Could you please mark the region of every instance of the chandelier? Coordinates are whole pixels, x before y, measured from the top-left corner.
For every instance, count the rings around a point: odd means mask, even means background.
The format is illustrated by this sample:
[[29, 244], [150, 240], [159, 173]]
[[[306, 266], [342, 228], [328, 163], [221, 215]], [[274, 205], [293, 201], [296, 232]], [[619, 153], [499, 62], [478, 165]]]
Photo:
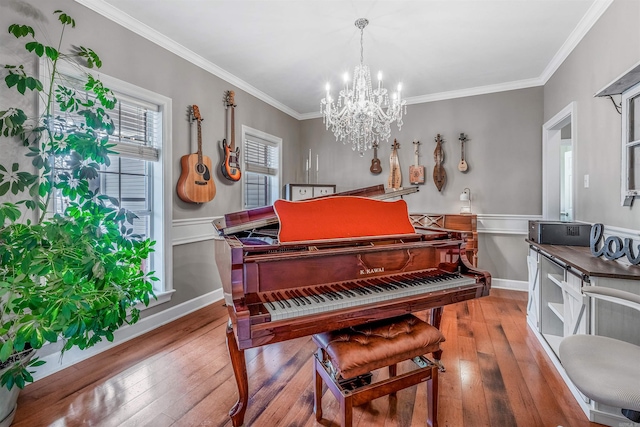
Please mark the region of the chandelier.
[[362, 156], [366, 149], [371, 149], [375, 140], [383, 140], [388, 141], [391, 131], [390, 124], [396, 120], [399, 131], [403, 124], [402, 115], [406, 113], [406, 100], [401, 99], [401, 84], [398, 85], [397, 92], [393, 94], [390, 101], [387, 91], [382, 85], [382, 75], [379, 71], [377, 89], [373, 90], [369, 67], [363, 64], [363, 31], [369, 22], [366, 18], [361, 18], [355, 21], [355, 26], [360, 29], [361, 35], [360, 64], [355, 67], [353, 82], [350, 88], [348, 72], [344, 78], [344, 88], [340, 90], [338, 99], [336, 104], [331, 97], [329, 84], [326, 85], [326, 97], [321, 100], [321, 112], [327, 131], [330, 127], [336, 138], [345, 144], [350, 142], [353, 150], [358, 151]]

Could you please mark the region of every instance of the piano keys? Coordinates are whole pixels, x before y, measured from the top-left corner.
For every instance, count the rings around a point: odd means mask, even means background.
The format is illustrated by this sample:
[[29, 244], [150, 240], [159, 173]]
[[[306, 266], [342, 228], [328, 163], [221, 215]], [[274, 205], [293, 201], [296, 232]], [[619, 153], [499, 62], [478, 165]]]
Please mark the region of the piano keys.
[[259, 294], [259, 298], [269, 314], [271, 321], [295, 318], [382, 302], [390, 300], [419, 295], [462, 286], [475, 285], [475, 279], [464, 276], [458, 273], [441, 272], [434, 268], [426, 271], [388, 277], [383, 280], [379, 278], [320, 286], [313, 288], [290, 289], [282, 291], [272, 291]]
[[[278, 201], [274, 207], [225, 215], [224, 219], [214, 223], [223, 237], [215, 242], [215, 256], [229, 313], [227, 343], [239, 392], [238, 401], [230, 412], [234, 427], [242, 425], [248, 402], [248, 381], [244, 357], [246, 349], [414, 312], [431, 310], [431, 323], [439, 328], [442, 309], [445, 305], [489, 295], [491, 278], [489, 273], [473, 267], [465, 256], [463, 234], [447, 230], [422, 229], [417, 232], [411, 225], [404, 201], [390, 202], [377, 201], [379, 209], [370, 209], [371, 197], [381, 199], [388, 198], [385, 190], [381, 186], [363, 189], [368, 198], [355, 198], [338, 194], [325, 199], [292, 202]], [[364, 221], [362, 215], [378, 215], [385, 211], [391, 216]], [[307, 231], [306, 217], [315, 218]]]

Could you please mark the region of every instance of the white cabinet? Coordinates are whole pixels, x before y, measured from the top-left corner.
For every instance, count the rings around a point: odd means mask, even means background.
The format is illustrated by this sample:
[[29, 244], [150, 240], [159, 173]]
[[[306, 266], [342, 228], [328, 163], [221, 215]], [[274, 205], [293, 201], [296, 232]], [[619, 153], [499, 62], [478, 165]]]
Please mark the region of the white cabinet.
[[580, 247], [538, 244], [528, 240], [530, 247], [527, 261], [529, 273], [527, 315], [527, 323], [536, 336], [590, 421], [611, 426], [625, 425], [628, 420], [620, 415], [620, 408], [614, 408], [591, 401], [577, 390], [566, 375], [558, 357], [559, 345], [563, 338], [575, 334], [594, 334], [607, 336], [640, 345], [640, 315], [633, 309], [616, 305], [606, 301], [591, 301], [581, 293], [582, 286], [588, 285], [614, 288], [640, 294], [640, 266], [625, 266], [593, 257], [588, 247]]
[[532, 327], [537, 329], [557, 356], [560, 342], [564, 337], [578, 333], [587, 333], [588, 323], [586, 305], [586, 298], [582, 295], [580, 290], [583, 285], [583, 280], [571, 267], [543, 252], [538, 252], [531, 248], [528, 259], [530, 280], [529, 291], [528, 322]]
[[284, 198], [287, 200], [296, 201], [303, 200], [315, 197], [325, 196], [333, 194], [336, 192], [336, 185], [312, 184], [286, 184], [284, 188]]
[[540, 325], [539, 321], [540, 317], [540, 293], [539, 288], [540, 284], [539, 269], [539, 255], [537, 251], [530, 249], [530, 252], [527, 258], [528, 270], [528, 292], [527, 315], [527, 320], [528, 322], [534, 330], [539, 330]]

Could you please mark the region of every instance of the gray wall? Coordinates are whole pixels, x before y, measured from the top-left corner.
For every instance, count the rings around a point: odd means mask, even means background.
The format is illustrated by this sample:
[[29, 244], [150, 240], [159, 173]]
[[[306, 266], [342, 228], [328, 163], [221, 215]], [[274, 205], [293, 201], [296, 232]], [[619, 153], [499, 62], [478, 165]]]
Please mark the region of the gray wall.
[[[481, 214], [541, 215], [541, 138], [543, 95], [543, 87], [537, 87], [408, 106], [402, 130], [393, 125], [391, 141], [396, 138], [400, 144], [398, 152], [404, 186], [410, 186], [408, 173], [410, 165], [414, 164], [413, 139], [420, 140], [420, 163], [426, 167], [426, 181], [417, 193], [405, 196], [410, 212], [423, 213], [457, 213], [460, 209], [459, 195], [465, 187], [470, 188], [472, 197], [472, 212]], [[301, 133], [302, 155], [306, 156], [310, 147], [313, 158], [318, 153], [320, 160], [319, 182], [338, 185], [338, 191], [387, 183], [391, 143], [384, 143], [378, 151], [383, 171], [379, 176], [369, 172], [373, 151], [366, 151], [363, 158], [350, 147], [336, 141], [332, 132], [326, 131], [321, 119], [302, 121]], [[489, 271], [496, 278], [526, 281], [526, 246], [523, 235], [480, 234], [479, 239], [479, 266]], [[447, 174], [447, 182], [440, 193], [435, 186], [433, 180], [435, 137], [439, 132], [444, 140], [445, 160], [443, 164]], [[470, 167], [466, 173], [459, 172], [457, 167], [462, 155], [458, 138], [460, 133], [465, 133], [469, 139], [465, 146], [465, 159]]]
[[[632, 208], [620, 207], [621, 128], [621, 118], [608, 98], [594, 98], [593, 95], [640, 61], [640, 2], [635, 0], [615, 0], [547, 83], [544, 87], [544, 121], [549, 120], [571, 102], [577, 102], [577, 154], [575, 218], [580, 221], [593, 222], [636, 230], [640, 229], [640, 215], [638, 203]], [[583, 177], [587, 173], [591, 179], [589, 188], [583, 187]], [[616, 103], [620, 101], [620, 96], [615, 96]]]
[[[320, 179], [322, 183], [338, 184], [338, 191], [380, 184], [386, 185], [389, 173], [389, 159], [393, 138], [397, 139], [400, 145], [398, 153], [404, 187], [409, 185], [409, 166], [414, 164], [414, 148], [412, 142], [415, 138], [420, 141], [420, 163], [426, 166], [426, 183], [421, 185], [418, 193], [405, 198], [412, 212], [456, 213], [460, 210], [459, 195], [465, 187], [469, 187], [472, 195], [472, 209], [474, 213], [495, 214], [541, 214], [541, 138], [543, 89], [538, 87], [408, 106], [401, 132], [393, 125], [390, 143], [382, 143], [378, 153], [384, 172], [374, 176], [369, 170], [373, 152], [368, 150], [362, 158], [348, 146], [336, 141], [331, 131], [325, 131], [321, 118], [303, 121], [301, 130], [302, 156], [307, 155], [309, 148], [320, 156]], [[445, 160], [443, 164], [447, 174], [447, 182], [439, 193], [433, 181], [435, 138], [439, 132], [444, 140]], [[467, 173], [460, 172], [457, 167], [461, 157], [459, 136], [463, 131], [469, 139], [465, 146], [465, 158], [469, 166]]]

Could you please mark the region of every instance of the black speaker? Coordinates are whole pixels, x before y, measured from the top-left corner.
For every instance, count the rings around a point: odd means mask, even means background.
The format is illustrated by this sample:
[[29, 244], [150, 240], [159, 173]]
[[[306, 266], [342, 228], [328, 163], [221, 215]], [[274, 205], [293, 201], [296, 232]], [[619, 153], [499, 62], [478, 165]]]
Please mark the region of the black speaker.
[[590, 235], [591, 225], [582, 223], [553, 221], [529, 221], [529, 240], [541, 244], [563, 245], [576, 246], [590, 246]]

